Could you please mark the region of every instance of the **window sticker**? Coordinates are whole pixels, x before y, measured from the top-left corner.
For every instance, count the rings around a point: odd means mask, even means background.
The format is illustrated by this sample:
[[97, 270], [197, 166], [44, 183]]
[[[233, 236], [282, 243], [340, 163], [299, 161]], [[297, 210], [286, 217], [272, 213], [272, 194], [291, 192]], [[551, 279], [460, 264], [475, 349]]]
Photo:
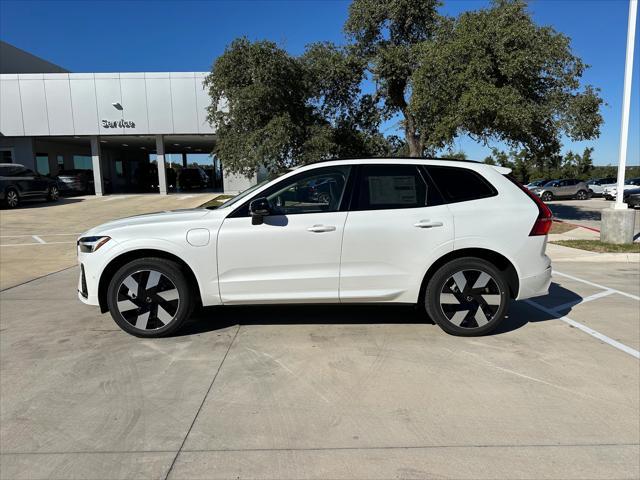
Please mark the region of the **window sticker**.
[[410, 175], [406, 176], [368, 176], [370, 205], [393, 204], [399, 204], [404, 205], [417, 203], [416, 181], [415, 176]]

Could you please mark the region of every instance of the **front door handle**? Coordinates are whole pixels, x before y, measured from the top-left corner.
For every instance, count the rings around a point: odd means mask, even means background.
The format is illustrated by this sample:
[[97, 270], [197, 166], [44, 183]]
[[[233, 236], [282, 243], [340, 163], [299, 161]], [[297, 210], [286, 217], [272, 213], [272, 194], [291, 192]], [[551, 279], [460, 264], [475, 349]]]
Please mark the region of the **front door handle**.
[[317, 224], [311, 227], [307, 228], [307, 231], [315, 233], [319, 233], [335, 231], [337, 227], [333, 226], [327, 226], [323, 225]]
[[422, 228], [430, 228], [439, 227], [443, 226], [443, 222], [427, 220], [421, 220], [413, 225], [415, 226], [413, 227]]

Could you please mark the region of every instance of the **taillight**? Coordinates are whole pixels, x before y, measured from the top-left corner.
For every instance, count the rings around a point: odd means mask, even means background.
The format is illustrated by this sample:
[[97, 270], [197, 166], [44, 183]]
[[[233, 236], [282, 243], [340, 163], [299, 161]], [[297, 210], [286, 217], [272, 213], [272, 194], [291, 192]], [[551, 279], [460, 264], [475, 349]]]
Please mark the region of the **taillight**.
[[511, 176], [507, 174], [507, 178], [510, 180], [532, 199], [538, 208], [539, 212], [538, 216], [529, 234], [531, 236], [547, 235], [549, 232], [552, 225], [552, 212], [545, 203], [541, 200], [539, 196], [532, 192]]

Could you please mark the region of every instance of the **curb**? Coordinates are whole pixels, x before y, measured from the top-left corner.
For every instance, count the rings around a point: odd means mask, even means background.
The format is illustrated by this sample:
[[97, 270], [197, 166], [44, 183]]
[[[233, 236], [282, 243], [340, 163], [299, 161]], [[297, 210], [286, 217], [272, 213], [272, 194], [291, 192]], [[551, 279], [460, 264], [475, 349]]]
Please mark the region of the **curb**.
[[613, 263], [640, 263], [640, 253], [604, 253], [592, 252], [584, 250], [548, 243], [546, 252], [553, 262], [568, 262]]

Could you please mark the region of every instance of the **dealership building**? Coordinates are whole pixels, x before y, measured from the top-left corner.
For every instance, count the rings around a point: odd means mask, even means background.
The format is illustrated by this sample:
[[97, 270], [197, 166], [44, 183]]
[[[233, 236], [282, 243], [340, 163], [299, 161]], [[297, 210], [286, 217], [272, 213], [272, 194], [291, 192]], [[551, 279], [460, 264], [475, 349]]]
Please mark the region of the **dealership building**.
[[203, 84], [207, 72], [153, 72], [73, 73], [4, 42], [0, 42], [0, 163], [19, 163], [44, 175], [56, 176], [62, 170], [92, 170], [96, 194], [156, 192], [166, 194], [180, 187], [180, 171], [188, 166], [198, 168], [194, 164], [203, 163], [211, 180], [205, 188], [237, 192], [255, 183], [258, 179], [223, 174], [220, 161], [210, 155], [215, 145], [215, 129], [207, 122], [207, 109], [211, 102]]

